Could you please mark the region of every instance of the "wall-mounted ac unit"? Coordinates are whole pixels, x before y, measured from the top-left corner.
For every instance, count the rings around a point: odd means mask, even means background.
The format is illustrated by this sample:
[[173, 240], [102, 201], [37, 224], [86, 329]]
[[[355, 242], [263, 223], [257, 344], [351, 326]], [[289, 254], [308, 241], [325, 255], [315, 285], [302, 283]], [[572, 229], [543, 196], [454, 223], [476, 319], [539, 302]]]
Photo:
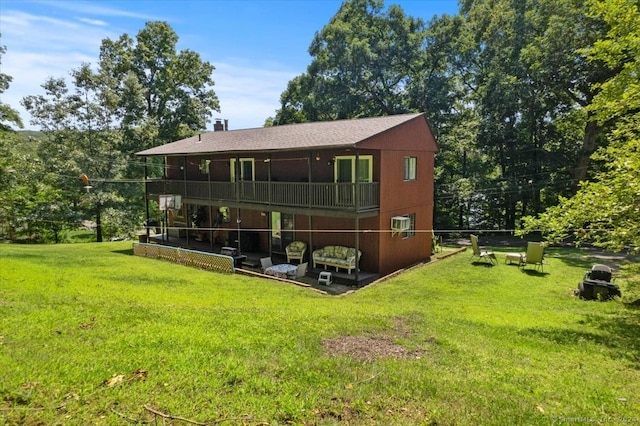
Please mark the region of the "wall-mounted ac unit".
[[410, 218], [403, 216], [395, 216], [391, 218], [391, 226], [392, 236], [405, 231], [409, 230], [410, 226]]

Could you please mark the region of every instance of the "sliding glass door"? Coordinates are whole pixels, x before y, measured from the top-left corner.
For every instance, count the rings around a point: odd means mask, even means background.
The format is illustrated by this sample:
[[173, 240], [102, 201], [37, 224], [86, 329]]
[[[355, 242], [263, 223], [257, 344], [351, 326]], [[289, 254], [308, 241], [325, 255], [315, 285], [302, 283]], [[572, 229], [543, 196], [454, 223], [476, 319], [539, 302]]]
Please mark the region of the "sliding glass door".
[[295, 229], [294, 224], [294, 215], [275, 211], [271, 213], [271, 237], [272, 251], [280, 253], [284, 252], [286, 246], [290, 243], [294, 241], [294, 233]]

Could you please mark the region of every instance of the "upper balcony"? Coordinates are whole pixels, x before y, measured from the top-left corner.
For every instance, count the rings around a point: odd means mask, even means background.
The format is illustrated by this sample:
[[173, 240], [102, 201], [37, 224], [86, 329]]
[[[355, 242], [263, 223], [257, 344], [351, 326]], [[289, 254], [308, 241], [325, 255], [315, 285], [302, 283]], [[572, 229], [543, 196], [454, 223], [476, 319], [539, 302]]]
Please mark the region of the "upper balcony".
[[370, 211], [379, 208], [379, 183], [375, 182], [367, 183], [336, 183], [253, 181], [222, 182], [171, 180], [147, 180], [147, 191], [149, 195], [168, 194], [175, 194], [180, 195], [186, 200], [232, 203], [253, 204], [257, 206], [278, 206], [349, 211], [354, 212]]

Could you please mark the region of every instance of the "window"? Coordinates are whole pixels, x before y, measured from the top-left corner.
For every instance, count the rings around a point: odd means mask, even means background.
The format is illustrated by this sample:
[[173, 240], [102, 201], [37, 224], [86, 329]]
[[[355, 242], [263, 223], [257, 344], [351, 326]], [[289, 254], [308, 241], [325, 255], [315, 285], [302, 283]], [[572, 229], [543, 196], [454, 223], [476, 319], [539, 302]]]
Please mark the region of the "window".
[[294, 215], [275, 211], [271, 213], [271, 228], [272, 250], [278, 252], [283, 252], [288, 244], [294, 241]]
[[409, 228], [405, 231], [403, 233], [403, 239], [415, 236], [416, 232], [415, 231], [415, 213], [411, 213], [404, 216], [409, 218]]
[[[238, 171], [236, 169], [236, 159], [232, 158], [230, 161], [230, 180], [233, 182], [237, 180], [240, 181], [253, 181], [255, 172], [255, 162], [254, 158], [239, 158], [240, 166]], [[236, 179], [236, 174], [239, 170], [239, 177], [240, 178]]]
[[404, 181], [416, 180], [417, 158], [408, 156], [404, 158]]
[[[356, 156], [335, 156], [334, 171], [335, 182], [356, 182], [356, 168], [355, 166]], [[369, 155], [363, 155], [358, 157], [358, 182], [372, 182], [373, 176], [373, 156]]]
[[209, 174], [209, 165], [210, 167], [211, 160], [207, 159], [201, 159], [200, 162], [199, 169], [202, 175], [203, 174]]
[[230, 222], [230, 212], [229, 207], [224, 207], [224, 206], [219, 208], [218, 213], [218, 217], [217, 222], [219, 223], [226, 222]]

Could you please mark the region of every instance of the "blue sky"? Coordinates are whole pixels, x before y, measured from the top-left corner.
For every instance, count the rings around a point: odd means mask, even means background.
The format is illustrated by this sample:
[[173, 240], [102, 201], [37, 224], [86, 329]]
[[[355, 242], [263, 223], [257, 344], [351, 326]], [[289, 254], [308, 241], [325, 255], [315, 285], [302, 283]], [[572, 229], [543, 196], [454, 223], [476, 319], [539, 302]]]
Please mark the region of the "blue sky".
[[[83, 62], [96, 63], [101, 41], [106, 38], [116, 39], [125, 32], [132, 37], [149, 21], [167, 21], [179, 37], [178, 49], [192, 49], [216, 67], [213, 76], [215, 83], [214, 89], [220, 100], [221, 111], [212, 118], [227, 118], [231, 129], [258, 127], [279, 108], [279, 97], [289, 80], [305, 71], [311, 60], [307, 50], [314, 34], [326, 25], [339, 8], [342, 0], [130, 0], [122, 1], [54, 0], [48, 1], [0, 0], [0, 43], [8, 49], [2, 58], [1, 71], [13, 77], [10, 88], [1, 96], [3, 101], [19, 111], [26, 127], [36, 129], [29, 123], [30, 117], [19, 103], [22, 97], [44, 93], [40, 86], [49, 77], [66, 77]], [[458, 11], [457, 0], [385, 0], [385, 7], [398, 3], [408, 15], [428, 21], [435, 15], [454, 14]]]

